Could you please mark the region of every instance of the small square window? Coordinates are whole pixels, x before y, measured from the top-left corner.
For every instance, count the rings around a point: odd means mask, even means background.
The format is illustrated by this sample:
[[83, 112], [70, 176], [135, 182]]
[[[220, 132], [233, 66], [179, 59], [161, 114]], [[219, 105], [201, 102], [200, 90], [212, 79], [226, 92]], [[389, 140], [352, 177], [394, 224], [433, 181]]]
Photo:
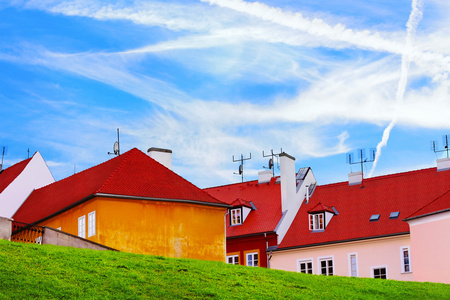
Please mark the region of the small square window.
[[370, 219], [371, 222], [376, 221], [378, 221], [380, 217], [380, 214], [375, 214], [371, 216]]
[[389, 219], [397, 219], [399, 216], [399, 212], [398, 211], [396, 212], [391, 212], [391, 213], [389, 217]]
[[236, 208], [238, 209], [231, 209], [230, 220], [231, 225], [238, 225], [242, 224], [242, 213], [241, 208]]
[[386, 279], [387, 279], [387, 273], [386, 268], [382, 267], [383, 268], [374, 268], [373, 271], [373, 278]]

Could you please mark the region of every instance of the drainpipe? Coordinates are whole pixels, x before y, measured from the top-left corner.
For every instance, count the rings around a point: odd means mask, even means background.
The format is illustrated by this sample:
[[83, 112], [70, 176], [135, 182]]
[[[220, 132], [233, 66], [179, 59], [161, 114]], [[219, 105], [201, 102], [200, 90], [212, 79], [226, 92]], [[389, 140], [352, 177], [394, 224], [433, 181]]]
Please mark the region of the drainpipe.
[[[227, 258], [226, 260], [227, 254], [227, 250], [226, 233], [226, 220], [228, 213], [229, 215], [229, 211], [227, 208], [226, 211], [224, 215], [224, 227], [225, 231], [224, 229], [225, 237], [225, 248], [224, 246], [225, 253], [224, 257], [225, 259], [225, 263], [227, 263]], [[239, 257], [239, 261], [240, 263], [240, 259]]]
[[[267, 235], [265, 232], [264, 235], [266, 242], [266, 249], [265, 253], [267, 251], [268, 247], [268, 242]], [[266, 253], [267, 264], [267, 268], [270, 268], [270, 259]]]

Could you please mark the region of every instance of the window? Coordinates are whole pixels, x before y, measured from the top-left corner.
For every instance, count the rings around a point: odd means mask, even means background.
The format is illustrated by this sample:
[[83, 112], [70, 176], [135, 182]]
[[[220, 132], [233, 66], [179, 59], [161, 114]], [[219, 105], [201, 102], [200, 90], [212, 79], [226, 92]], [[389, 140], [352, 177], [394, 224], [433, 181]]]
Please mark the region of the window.
[[350, 276], [353, 277], [358, 277], [358, 272], [357, 259], [357, 255], [355, 254], [350, 254], [349, 257], [349, 262]]
[[310, 214], [310, 218], [309, 222], [310, 230], [314, 231], [315, 230], [323, 230], [324, 228], [324, 221], [323, 214]]
[[78, 218], [78, 236], [84, 238], [86, 237], [86, 228], [85, 217], [83, 214], [83, 216]]
[[389, 217], [389, 219], [397, 219], [399, 216], [399, 212], [398, 211], [396, 212], [391, 212], [391, 213]]
[[241, 208], [236, 208], [238, 209], [232, 209], [231, 212], [231, 225], [237, 225], [242, 224]]
[[258, 267], [258, 253], [254, 252], [250, 253], [247, 253], [246, 256], [246, 260], [247, 258], [246, 264], [247, 266]]
[[96, 220], [96, 216], [95, 211], [88, 213], [88, 237], [94, 236], [95, 234], [96, 227], [95, 224]]
[[404, 247], [401, 249], [402, 265], [402, 271], [403, 273], [407, 273], [411, 272], [410, 258], [410, 254], [409, 247]]
[[371, 216], [370, 219], [371, 222], [378, 221], [380, 217], [380, 214], [375, 214]]
[[313, 271], [312, 260], [302, 260], [304, 261], [299, 261], [299, 272], [307, 274], [313, 274]]
[[386, 279], [387, 279], [387, 271], [386, 267], [376, 267], [372, 269], [373, 271], [373, 278]]
[[238, 265], [239, 263], [239, 255], [229, 255], [231, 256], [227, 256], [227, 263], [229, 264], [233, 264]]
[[331, 276], [333, 275], [333, 259], [331, 258], [322, 258], [324, 259], [319, 259], [320, 270], [320, 274], [322, 275]]

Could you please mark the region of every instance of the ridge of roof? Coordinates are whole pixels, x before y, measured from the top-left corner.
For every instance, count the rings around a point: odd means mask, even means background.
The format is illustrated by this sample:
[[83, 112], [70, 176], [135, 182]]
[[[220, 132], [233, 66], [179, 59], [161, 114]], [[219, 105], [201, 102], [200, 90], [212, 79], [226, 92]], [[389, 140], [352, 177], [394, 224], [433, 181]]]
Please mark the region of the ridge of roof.
[[124, 156], [125, 156], [122, 160], [122, 162], [118, 164], [118, 165], [110, 175], [105, 181], [93, 194], [100, 193], [103, 188], [108, 184], [117, 173], [125, 164], [129, 158], [132, 152], [136, 151], [140, 151], [136, 148], [132, 148], [132, 149], [122, 154]]
[[15, 164], [5, 169], [0, 172], [0, 193], [2, 193], [17, 177], [21, 174], [28, 164], [31, 161], [32, 157], [30, 157]]

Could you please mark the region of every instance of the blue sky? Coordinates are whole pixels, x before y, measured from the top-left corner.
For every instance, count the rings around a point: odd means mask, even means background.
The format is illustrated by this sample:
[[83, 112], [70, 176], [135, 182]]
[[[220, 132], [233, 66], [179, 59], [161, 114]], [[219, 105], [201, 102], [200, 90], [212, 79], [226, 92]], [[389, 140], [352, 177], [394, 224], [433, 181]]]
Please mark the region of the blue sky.
[[257, 179], [257, 173], [267, 162], [262, 153], [285, 151], [296, 158], [296, 168], [311, 166], [319, 184], [345, 181], [350, 170], [357, 171], [359, 167], [346, 164], [346, 152], [356, 153], [357, 149], [379, 147], [377, 164], [366, 164], [365, 174], [374, 176], [435, 166], [436, 155], [430, 149], [430, 141], [437, 140], [442, 149], [442, 136], [450, 133], [450, 78], [450, 20], [447, 15], [450, 8], [449, 1], [422, 0], [266, 1], [252, 2], [236, 0], [172, 1], [109, 1], [85, 0], [63, 1], [52, 0], [28, 1], [15, 0], [0, 2], [0, 146], [8, 146], [4, 168], [28, 157], [27, 150], [41, 152], [55, 178], [60, 179], [109, 159], [119, 127], [122, 152], [135, 147], [145, 152], [150, 146], [173, 149], [173, 170], [201, 188], [241, 181], [231, 157], [252, 154], [252, 159], [245, 162], [245, 180]]

